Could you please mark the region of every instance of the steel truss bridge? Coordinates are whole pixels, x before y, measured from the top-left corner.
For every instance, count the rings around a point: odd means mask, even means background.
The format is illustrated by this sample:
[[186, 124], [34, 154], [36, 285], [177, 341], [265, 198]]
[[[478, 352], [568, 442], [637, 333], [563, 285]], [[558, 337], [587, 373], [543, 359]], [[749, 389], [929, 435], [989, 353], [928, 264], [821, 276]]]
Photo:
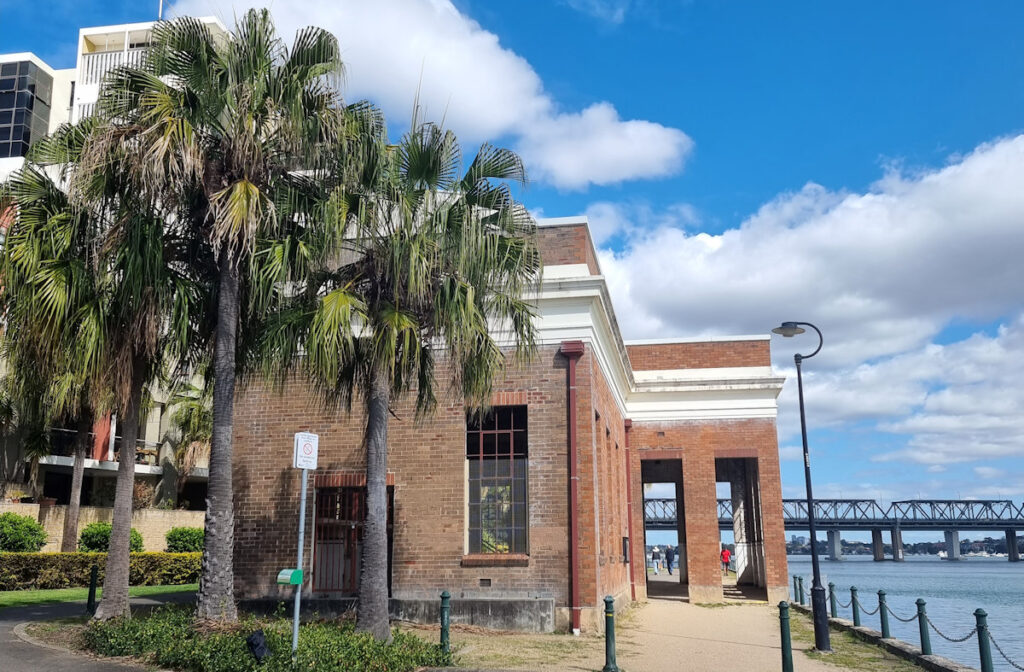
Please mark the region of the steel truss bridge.
[[[861, 499], [819, 499], [814, 502], [815, 523], [820, 529], [862, 530], [899, 529], [906, 531], [923, 530], [1013, 530], [1024, 529], [1024, 503], [1016, 506], [1011, 500], [912, 500], [896, 501], [884, 506], [875, 500]], [[652, 530], [677, 530], [676, 499], [648, 499], [644, 501], [645, 526]], [[808, 527], [807, 501], [803, 499], [785, 499], [782, 504], [785, 529], [804, 530]], [[717, 504], [720, 530], [733, 529], [732, 499], [718, 499]]]

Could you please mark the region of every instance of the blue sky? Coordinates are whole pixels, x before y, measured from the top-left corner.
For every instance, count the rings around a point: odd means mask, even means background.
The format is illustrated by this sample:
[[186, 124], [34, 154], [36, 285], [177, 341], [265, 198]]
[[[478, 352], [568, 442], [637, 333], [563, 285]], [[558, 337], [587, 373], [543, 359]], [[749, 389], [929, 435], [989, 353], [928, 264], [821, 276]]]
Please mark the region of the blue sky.
[[[815, 321], [825, 334], [825, 349], [805, 367], [816, 493], [821, 497], [1024, 497], [1024, 264], [1024, 116], [1023, 3], [990, 1], [980, 6], [941, 1], [847, 3], [591, 0], [493, 2], [430, 0], [308, 0], [272, 5], [282, 33], [316, 22], [339, 35], [348, 65], [347, 97], [379, 101], [398, 131], [407, 123], [417, 85], [428, 117], [444, 119], [469, 145], [488, 139], [520, 150], [534, 179], [521, 196], [534, 212], [548, 216], [589, 214], [626, 338], [765, 332], [784, 319]], [[155, 18], [156, 3], [78, 1], [43, 4], [0, 0], [1, 51], [34, 51], [57, 67], [71, 67], [78, 27]], [[803, 492], [793, 380], [780, 397], [780, 442], [785, 496]], [[227, 23], [254, 0], [178, 0], [169, 12], [218, 15]], [[792, 353], [814, 349], [808, 338], [772, 343], [779, 372], [792, 376]]]

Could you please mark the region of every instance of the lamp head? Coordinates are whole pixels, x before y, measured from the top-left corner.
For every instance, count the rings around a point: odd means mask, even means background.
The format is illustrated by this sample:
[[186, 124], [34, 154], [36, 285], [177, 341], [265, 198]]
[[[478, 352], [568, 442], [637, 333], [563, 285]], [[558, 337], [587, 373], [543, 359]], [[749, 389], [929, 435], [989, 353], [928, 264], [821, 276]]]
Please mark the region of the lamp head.
[[773, 329], [772, 332], [786, 337], [792, 337], [796, 335], [804, 333], [805, 329], [801, 327], [795, 322], [784, 322], [778, 327]]

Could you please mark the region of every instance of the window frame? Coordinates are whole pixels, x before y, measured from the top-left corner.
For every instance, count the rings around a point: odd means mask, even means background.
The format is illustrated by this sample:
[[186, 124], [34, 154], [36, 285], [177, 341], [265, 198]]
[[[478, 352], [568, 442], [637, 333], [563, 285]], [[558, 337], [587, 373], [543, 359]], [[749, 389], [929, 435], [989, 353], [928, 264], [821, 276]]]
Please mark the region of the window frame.
[[[485, 414], [467, 412], [465, 436], [466, 450], [464, 483], [466, 491], [465, 526], [465, 542], [466, 558], [479, 560], [482, 564], [514, 564], [517, 559], [526, 559], [529, 553], [529, 414], [527, 405], [494, 406]], [[485, 523], [486, 491], [487, 487], [508, 488], [508, 496], [489, 505], [499, 510], [490, 514], [491, 520], [498, 520], [500, 524], [489, 525]], [[484, 540], [489, 530], [494, 544], [504, 545], [505, 549], [488, 548]]]

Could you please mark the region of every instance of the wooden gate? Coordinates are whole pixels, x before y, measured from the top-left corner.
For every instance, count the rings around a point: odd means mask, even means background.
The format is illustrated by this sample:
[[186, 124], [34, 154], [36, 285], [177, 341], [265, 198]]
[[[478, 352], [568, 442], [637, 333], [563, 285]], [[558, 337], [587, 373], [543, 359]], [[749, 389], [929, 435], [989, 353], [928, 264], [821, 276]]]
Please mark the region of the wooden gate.
[[[330, 487], [316, 489], [316, 506], [312, 589], [314, 593], [329, 593], [339, 597], [358, 594], [362, 552], [362, 543], [366, 506], [366, 487]], [[388, 587], [390, 595], [391, 581], [391, 572], [393, 501], [393, 488], [388, 487]]]

